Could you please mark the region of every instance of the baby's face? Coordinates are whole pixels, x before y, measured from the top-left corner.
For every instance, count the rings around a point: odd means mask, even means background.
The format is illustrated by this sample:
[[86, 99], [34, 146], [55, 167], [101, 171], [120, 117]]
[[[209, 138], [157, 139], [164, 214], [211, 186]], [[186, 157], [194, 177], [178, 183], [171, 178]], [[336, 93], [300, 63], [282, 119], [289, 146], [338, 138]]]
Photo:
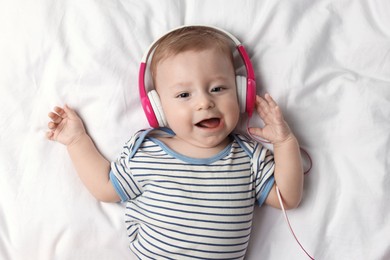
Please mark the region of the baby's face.
[[232, 62], [228, 56], [220, 51], [211, 49], [200, 51], [187, 51], [168, 58], [160, 62], [157, 67], [155, 76], [156, 90], [160, 97], [164, 113], [166, 117], [169, 127], [175, 132], [177, 137], [192, 145], [204, 148], [215, 147], [219, 145], [224, 145], [227, 141], [227, 137], [234, 129], [238, 122], [240, 113], [236, 89], [235, 74]]

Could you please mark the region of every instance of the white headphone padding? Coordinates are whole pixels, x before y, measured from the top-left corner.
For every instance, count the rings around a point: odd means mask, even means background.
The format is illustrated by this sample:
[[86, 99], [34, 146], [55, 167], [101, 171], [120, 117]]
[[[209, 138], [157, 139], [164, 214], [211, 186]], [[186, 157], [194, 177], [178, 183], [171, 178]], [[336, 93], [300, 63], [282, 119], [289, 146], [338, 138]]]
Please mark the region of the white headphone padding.
[[167, 126], [167, 122], [163, 112], [163, 110], [160, 99], [157, 92], [154, 90], [152, 90], [148, 92], [148, 97], [152, 106], [153, 110], [158, 122], [160, 127], [165, 127]]
[[246, 88], [247, 84], [247, 80], [245, 76], [236, 75], [236, 83], [238, 100], [240, 108], [240, 112], [243, 113], [246, 111], [246, 100], [247, 90]]

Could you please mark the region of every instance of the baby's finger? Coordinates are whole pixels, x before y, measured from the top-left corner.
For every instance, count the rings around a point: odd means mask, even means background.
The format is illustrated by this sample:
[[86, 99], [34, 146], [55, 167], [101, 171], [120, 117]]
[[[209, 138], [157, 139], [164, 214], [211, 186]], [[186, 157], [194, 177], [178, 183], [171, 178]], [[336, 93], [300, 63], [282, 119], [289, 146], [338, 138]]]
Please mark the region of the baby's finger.
[[249, 128], [249, 130], [250, 134], [264, 138], [263, 137], [263, 130], [260, 128], [254, 127], [253, 127]]
[[49, 122], [48, 124], [48, 128], [51, 130], [55, 130], [56, 129], [58, 125], [57, 124], [53, 122]]
[[265, 99], [260, 96], [257, 95], [256, 98], [256, 102], [260, 105], [266, 105], [267, 103]]
[[259, 96], [257, 96], [256, 99], [258, 106], [258, 110], [261, 111], [266, 112], [266, 114], [269, 110], [269, 106], [266, 100]]
[[278, 105], [277, 104], [274, 100], [270, 95], [271, 94], [266, 93], [265, 95], [265, 99], [270, 107], [274, 108]]
[[47, 132], [46, 133], [46, 138], [50, 140], [54, 140], [54, 133], [50, 131], [49, 131]]
[[257, 98], [258, 103], [257, 107], [257, 111], [259, 115], [263, 120], [265, 123], [269, 123], [272, 120], [274, 112], [274, 109], [270, 107], [267, 101], [260, 97]]
[[281, 110], [279, 106], [276, 106], [275, 109], [275, 118], [280, 122], [284, 120], [284, 118]]
[[60, 107], [56, 106], [55, 108], [54, 106], [54, 112], [58, 114], [59, 116], [63, 116], [65, 113], [64, 109]]
[[57, 124], [61, 122], [63, 118], [57, 114], [53, 112], [50, 112], [48, 115], [53, 122], [57, 123]]

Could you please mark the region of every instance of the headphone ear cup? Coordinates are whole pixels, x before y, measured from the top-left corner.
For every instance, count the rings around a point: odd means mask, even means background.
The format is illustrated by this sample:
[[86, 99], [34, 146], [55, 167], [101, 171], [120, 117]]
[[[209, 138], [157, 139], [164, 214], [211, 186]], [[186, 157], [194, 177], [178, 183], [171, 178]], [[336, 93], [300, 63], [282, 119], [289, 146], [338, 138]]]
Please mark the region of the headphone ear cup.
[[157, 92], [154, 90], [152, 90], [148, 92], [148, 97], [153, 110], [155, 116], [158, 122], [160, 128], [161, 127], [165, 127], [167, 126], [167, 122], [165, 117], [163, 111], [160, 99]]
[[237, 75], [236, 76], [236, 81], [237, 93], [240, 110], [241, 114], [242, 113], [246, 112], [246, 108], [247, 92], [247, 79], [245, 76]]

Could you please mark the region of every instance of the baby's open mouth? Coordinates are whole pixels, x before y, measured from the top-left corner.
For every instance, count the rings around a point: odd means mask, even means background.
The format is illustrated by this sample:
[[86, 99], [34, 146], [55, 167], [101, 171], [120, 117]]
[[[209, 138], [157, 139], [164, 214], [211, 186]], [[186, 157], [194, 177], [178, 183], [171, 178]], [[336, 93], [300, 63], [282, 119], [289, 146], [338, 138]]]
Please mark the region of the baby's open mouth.
[[220, 119], [218, 118], [209, 118], [211, 119], [207, 119], [203, 120], [196, 124], [196, 126], [204, 128], [214, 128], [219, 126], [220, 124]]

